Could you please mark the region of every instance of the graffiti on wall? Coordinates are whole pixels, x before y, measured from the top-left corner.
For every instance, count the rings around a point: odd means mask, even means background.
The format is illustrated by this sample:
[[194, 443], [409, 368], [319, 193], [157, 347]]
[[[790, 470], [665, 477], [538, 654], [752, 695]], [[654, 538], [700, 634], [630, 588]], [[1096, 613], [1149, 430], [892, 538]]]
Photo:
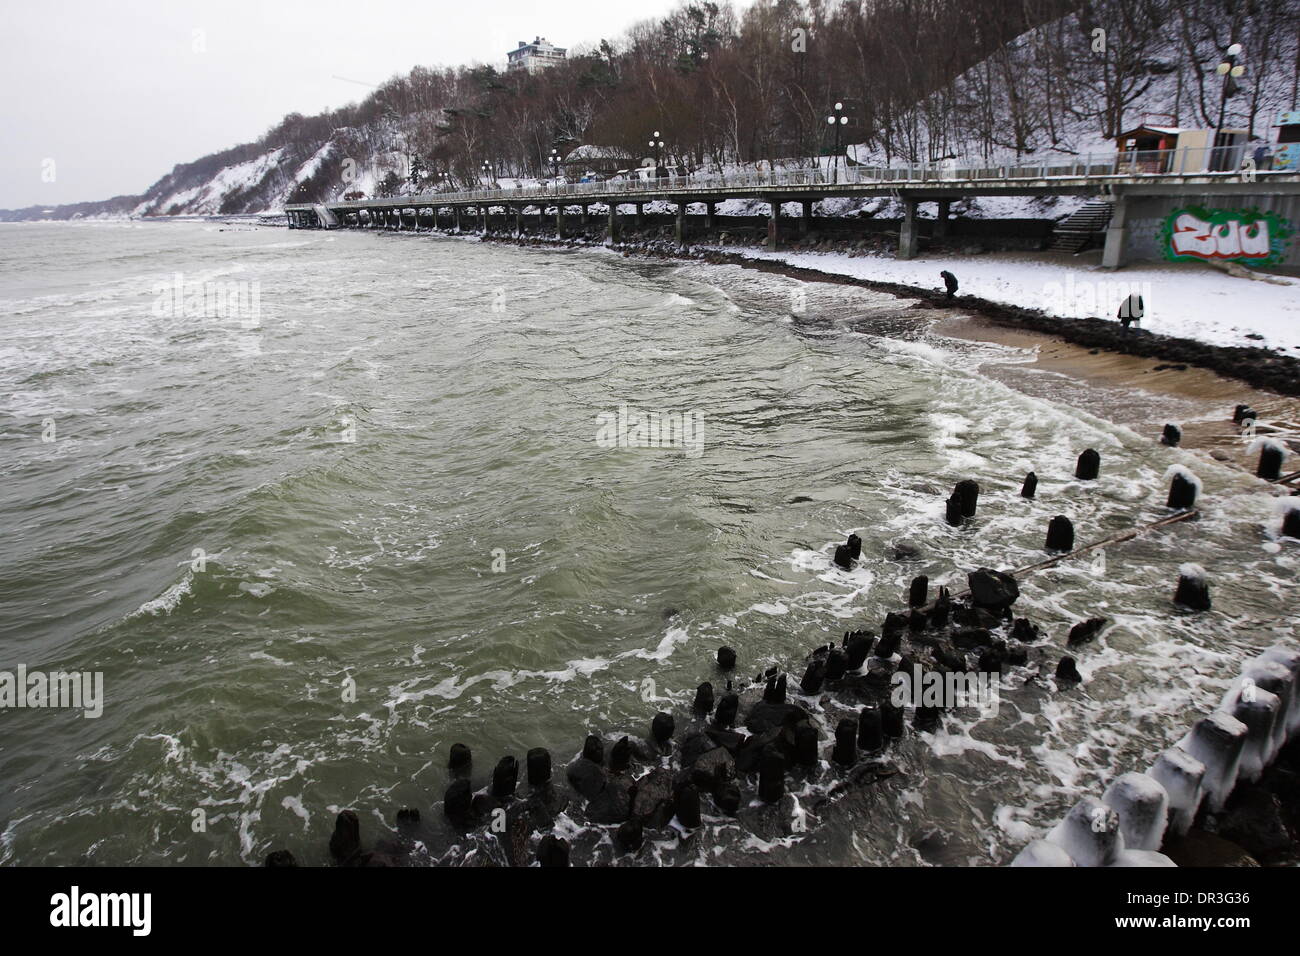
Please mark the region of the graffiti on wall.
[[1165, 257], [1172, 261], [1231, 260], [1254, 266], [1276, 264], [1283, 261], [1292, 232], [1291, 223], [1274, 212], [1255, 209], [1233, 210], [1195, 206], [1176, 209], [1166, 218], [1161, 231], [1161, 248]]

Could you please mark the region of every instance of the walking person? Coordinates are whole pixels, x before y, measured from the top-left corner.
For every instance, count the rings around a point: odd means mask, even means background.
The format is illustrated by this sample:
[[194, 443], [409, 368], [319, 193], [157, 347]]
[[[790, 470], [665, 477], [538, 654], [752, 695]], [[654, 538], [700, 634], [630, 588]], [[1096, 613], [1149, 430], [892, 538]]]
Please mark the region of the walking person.
[[946, 299], [953, 299], [958, 288], [958, 280], [950, 271], [944, 270], [940, 274], [944, 280], [946, 289]]

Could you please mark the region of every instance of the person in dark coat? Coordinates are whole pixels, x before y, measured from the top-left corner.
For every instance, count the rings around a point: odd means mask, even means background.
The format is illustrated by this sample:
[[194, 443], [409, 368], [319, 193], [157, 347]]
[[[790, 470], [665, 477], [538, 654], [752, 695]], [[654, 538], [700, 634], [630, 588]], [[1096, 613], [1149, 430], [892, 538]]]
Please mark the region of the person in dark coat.
[[958, 281], [954, 274], [944, 269], [940, 274], [944, 280], [946, 288], [946, 296], [949, 300], [953, 298], [958, 288]]
[[1143, 297], [1137, 293], [1130, 293], [1121, 304], [1117, 312], [1117, 318], [1126, 330], [1132, 324], [1140, 324], [1144, 314], [1144, 304]]

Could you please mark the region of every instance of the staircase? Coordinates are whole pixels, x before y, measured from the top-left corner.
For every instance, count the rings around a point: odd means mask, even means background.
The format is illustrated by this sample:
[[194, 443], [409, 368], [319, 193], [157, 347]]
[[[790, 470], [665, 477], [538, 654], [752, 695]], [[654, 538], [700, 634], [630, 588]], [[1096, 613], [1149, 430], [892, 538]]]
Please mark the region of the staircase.
[[1079, 209], [1056, 226], [1053, 233], [1053, 241], [1049, 250], [1077, 254], [1085, 249], [1095, 236], [1106, 229], [1112, 216], [1113, 203], [1101, 200], [1089, 200]]

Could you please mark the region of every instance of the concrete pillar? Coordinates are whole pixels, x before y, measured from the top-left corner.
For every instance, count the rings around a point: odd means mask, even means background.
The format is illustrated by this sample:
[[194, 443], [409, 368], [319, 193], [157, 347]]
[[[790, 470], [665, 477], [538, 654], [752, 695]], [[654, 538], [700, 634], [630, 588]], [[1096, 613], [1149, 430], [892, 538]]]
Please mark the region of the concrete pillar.
[[899, 246], [896, 257], [900, 259], [913, 259], [917, 256], [919, 242], [917, 212], [919, 204], [917, 200], [904, 198], [905, 213], [900, 232]]
[[716, 202], [712, 201], [705, 202], [706, 210], [706, 228], [711, 232], [716, 230]]
[[1126, 197], [1119, 193], [1114, 200], [1112, 214], [1106, 235], [1101, 264], [1104, 269], [1117, 269], [1125, 264], [1125, 249], [1128, 234]]
[[458, 233], [462, 232], [462, 207], [458, 206], [453, 206], [454, 224], [454, 231]]
[[798, 228], [800, 236], [806, 236], [809, 230], [813, 212], [813, 203], [810, 199], [801, 201], [802, 213], [799, 223]]
[[610, 242], [617, 242], [619, 238], [620, 224], [618, 214], [618, 205], [615, 201], [608, 204], [607, 221], [607, 237]]
[[521, 236], [523, 232], [523, 206], [516, 206], [514, 210], [515, 218], [515, 236]]
[[776, 250], [779, 246], [779, 217], [781, 201], [777, 199], [769, 200], [770, 213], [768, 223], [766, 247], [771, 250]]
[[565, 207], [562, 201], [557, 201], [555, 217], [556, 231], [557, 238], [563, 239], [565, 236]]
[[937, 204], [937, 210], [935, 223], [932, 235], [934, 239], [939, 239], [943, 238], [947, 235], [948, 229], [951, 200], [939, 200]]
[[580, 207], [580, 223], [585, 226], [589, 223], [589, 206], [583, 203]]
[[635, 203], [635, 215], [634, 219], [635, 225], [639, 228], [644, 225], [644, 203]]
[[485, 235], [489, 232], [489, 207], [485, 205], [479, 207], [480, 218], [481, 222], [481, 232]]
[[686, 246], [686, 215], [687, 203], [684, 201], [679, 201], [676, 206], [675, 233], [675, 237], [679, 246]]

